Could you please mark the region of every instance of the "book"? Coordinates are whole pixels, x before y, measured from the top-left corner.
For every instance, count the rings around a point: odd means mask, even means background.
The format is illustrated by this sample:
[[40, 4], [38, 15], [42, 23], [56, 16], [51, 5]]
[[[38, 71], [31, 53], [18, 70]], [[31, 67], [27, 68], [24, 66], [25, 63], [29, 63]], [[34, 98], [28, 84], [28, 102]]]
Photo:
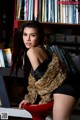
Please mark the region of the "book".
[[24, 5], [24, 20], [28, 20], [28, 0], [23, 1], [25, 2]]
[[0, 67], [5, 67], [4, 57], [3, 54], [2, 49], [0, 49]]
[[80, 43], [80, 36], [77, 36], [77, 42]]
[[23, 0], [21, 2], [20, 8], [21, 6], [20, 11], [20, 19], [23, 20], [24, 20], [24, 7], [25, 1]]
[[[38, 12], [39, 8], [38, 10], [39, 4], [39, 0], [35, 0], [34, 5], [34, 20], [37, 20], [38, 18]], [[31, 9], [30, 8], [30, 10], [31, 10]]]
[[62, 48], [61, 47], [60, 52], [61, 56], [63, 61], [62, 61], [66, 67], [67, 71], [70, 72], [71, 70], [69, 69], [71, 69], [65, 57], [65, 51], [64, 50], [66, 49]]
[[74, 35], [66, 35], [65, 38], [65, 42], [74, 42], [75, 44], [75, 40], [76, 36]]
[[80, 54], [76, 55], [78, 54], [73, 53], [72, 55], [71, 53], [71, 57], [73, 61], [77, 67], [78, 71], [80, 71]]
[[16, 19], [20, 19], [20, 15], [22, 3], [22, 0], [17, 0], [17, 4], [16, 13]]
[[42, 0], [39, 0], [39, 7], [38, 5], [39, 9], [38, 7], [38, 14], [39, 12], [38, 17], [38, 21], [41, 22], [42, 20]]
[[70, 54], [67, 50], [62, 51], [64, 52], [64, 55], [67, 62], [69, 66], [70, 70], [70, 72], [74, 73], [74, 75], [77, 71], [78, 73], [78, 69]]
[[10, 67], [11, 65], [11, 49], [9, 48], [5, 48], [7, 49], [2, 49], [3, 53], [4, 60], [5, 64], [5, 67]]
[[45, 20], [45, 16], [44, 18], [45, 13], [44, 4], [45, 6], [45, 1], [43, 0], [42, 3], [42, 22], [46, 21]]

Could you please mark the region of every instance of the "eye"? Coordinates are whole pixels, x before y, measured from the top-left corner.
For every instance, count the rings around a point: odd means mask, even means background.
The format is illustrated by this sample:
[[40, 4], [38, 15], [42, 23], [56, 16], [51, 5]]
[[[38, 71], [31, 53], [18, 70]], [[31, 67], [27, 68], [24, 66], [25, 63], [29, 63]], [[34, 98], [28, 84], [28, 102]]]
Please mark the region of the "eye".
[[23, 33], [24, 36], [27, 36], [27, 33]]
[[31, 36], [35, 37], [36, 35], [35, 34], [31, 34]]
[[31, 36], [35, 37], [37, 35], [34, 34]]

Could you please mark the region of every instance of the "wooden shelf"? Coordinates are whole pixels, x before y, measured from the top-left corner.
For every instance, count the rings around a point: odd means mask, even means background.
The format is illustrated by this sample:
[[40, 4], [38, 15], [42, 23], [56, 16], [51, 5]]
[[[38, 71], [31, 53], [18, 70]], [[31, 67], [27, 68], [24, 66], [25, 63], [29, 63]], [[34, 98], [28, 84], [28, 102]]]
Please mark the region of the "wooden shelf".
[[[61, 27], [59, 26], [72, 27], [80, 27], [80, 24], [72, 24], [64, 23], [60, 23], [48, 22], [41, 22], [43, 26], [44, 25], [51, 25], [56, 26], [54, 25]], [[24, 23], [28, 22], [30, 21], [22, 20], [16, 20], [15, 18], [14, 23], [14, 28], [19, 28], [17, 27]]]

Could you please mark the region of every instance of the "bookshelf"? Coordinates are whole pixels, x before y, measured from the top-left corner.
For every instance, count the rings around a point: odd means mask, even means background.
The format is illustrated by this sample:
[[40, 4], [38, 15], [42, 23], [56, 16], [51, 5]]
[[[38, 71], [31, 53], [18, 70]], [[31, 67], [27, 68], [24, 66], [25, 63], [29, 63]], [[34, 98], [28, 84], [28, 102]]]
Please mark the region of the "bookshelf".
[[[22, 12], [21, 12], [21, 16], [20, 16], [20, 11], [18, 10], [18, 7], [20, 7], [20, 5], [23, 5], [20, 3], [20, 1], [17, 0], [15, 0], [15, 7], [14, 7], [14, 26], [13, 26], [13, 31], [15, 31], [15, 29], [16, 29], [21, 26], [24, 22], [28, 22], [29, 20], [32, 20], [35, 19], [35, 9], [37, 10], [37, 13], [36, 14], [38, 14], [36, 20], [37, 20], [42, 23], [43, 26], [44, 27], [45, 34], [52, 35], [52, 39], [54, 39], [54, 40], [52, 40], [53, 41], [50, 45], [52, 44], [52, 45], [58, 45], [58, 46], [62, 46], [69, 51], [74, 53], [75, 52], [75, 53], [79, 53], [80, 52], [80, 32], [79, 32], [80, 31], [80, 24], [79, 24], [79, 15], [77, 16], [77, 14], [79, 14], [79, 10], [76, 9], [76, 5], [78, 5], [78, 4], [75, 4], [75, 2], [74, 2], [74, 5], [73, 4], [69, 5], [68, 3], [66, 6], [65, 4], [59, 4], [60, 3], [60, 0], [59, 0], [59, 2], [57, 0], [54, 0], [54, 3], [55, 5], [54, 5], [54, 8], [53, 9], [51, 3], [52, 2], [53, 5], [53, 3], [52, 0], [51, 0], [51, 2], [49, 1], [50, 3], [49, 2], [50, 6], [48, 5], [48, 1], [46, 2], [46, 0], [43, 1], [43, 0], [39, 0], [39, 1], [37, 0], [38, 1], [38, 4], [37, 5], [39, 9], [35, 8], [36, 5], [35, 5], [35, 2], [37, 3], [36, 0], [30, 0], [30, 1], [27, 0], [23, 0], [24, 1], [24, 6], [22, 8], [19, 8], [23, 10], [23, 15], [22, 15]], [[61, 11], [60, 10], [61, 5], [64, 6], [61, 8], [64, 9], [63, 7], [65, 7], [65, 9], [67, 9], [68, 10], [68, 13], [66, 13], [66, 10], [65, 10], [65, 14], [68, 14], [69, 12], [68, 8], [66, 8], [66, 7], [70, 7], [69, 9], [71, 9], [71, 7], [73, 8], [74, 7], [75, 10], [70, 12], [73, 13], [74, 12], [75, 16], [71, 16], [73, 14], [67, 16], [69, 16], [67, 21], [66, 20], [64, 20], [63, 21], [61, 20]], [[64, 35], [64, 40], [63, 41], [58, 39], [58, 40], [56, 40], [56, 37], [55, 37], [57, 34], [63, 34]], [[29, 11], [27, 12], [27, 9], [31, 8], [31, 6], [28, 7], [29, 4], [29, 2], [31, 2], [32, 1], [33, 7], [32, 7], [33, 9], [32, 9], [33, 10], [32, 13], [29, 13]], [[26, 8], [26, 14], [30, 15], [29, 14], [34, 17], [33, 18], [31, 17], [30, 19], [27, 16], [25, 21], [25, 3], [27, 5], [28, 8]], [[74, 21], [72, 20], [72, 21], [69, 21], [69, 17], [71, 18], [72, 17], [74, 18]], [[56, 19], [56, 15], [53, 14], [56, 14], [54, 11], [56, 11], [57, 10], [57, 21], [55, 20]], [[50, 14], [51, 11], [50, 11], [50, 8], [51, 8], [51, 10], [53, 10], [53, 13]], [[52, 15], [54, 15], [54, 18], [55, 18], [53, 22], [53, 18], [52, 18]], [[43, 11], [45, 11], [46, 10], [47, 12], [44, 13]], [[49, 20], [49, 17], [51, 17], [51, 20]], [[65, 18], [63, 17], [63, 19], [67, 19], [67, 18]], [[18, 3], [18, 7], [17, 7], [17, 3]], [[19, 3], [21, 4], [19, 5]], [[48, 14], [50, 14], [50, 16]], [[43, 15], [45, 16], [43, 17]], [[46, 17], [46, 18], [44, 18], [44, 17]], [[45, 19], [47, 19], [46, 21]], [[73, 40], [71, 41], [71, 39]], [[44, 18], [44, 21], [43, 18]], [[50, 40], [49, 40], [50, 43]], [[78, 3], [78, 1], [77, 2]], [[46, 7], [46, 6], [48, 6]], [[28, 2], [28, 3], [27, 2]], [[45, 3], [45, 4], [44, 4]], [[27, 4], [28, 4], [28, 5]], [[72, 9], [73, 10], [73, 9]], [[75, 13], [76, 12], [76, 13]], [[45, 15], [44, 15], [45, 14]], [[64, 14], [63, 14], [64, 15]], [[23, 17], [22, 17], [23, 16]], [[41, 17], [41, 18], [40, 17]], [[59, 18], [58, 18], [59, 17]], [[40, 19], [39, 19], [40, 18]], [[72, 38], [71, 38], [72, 37]]]

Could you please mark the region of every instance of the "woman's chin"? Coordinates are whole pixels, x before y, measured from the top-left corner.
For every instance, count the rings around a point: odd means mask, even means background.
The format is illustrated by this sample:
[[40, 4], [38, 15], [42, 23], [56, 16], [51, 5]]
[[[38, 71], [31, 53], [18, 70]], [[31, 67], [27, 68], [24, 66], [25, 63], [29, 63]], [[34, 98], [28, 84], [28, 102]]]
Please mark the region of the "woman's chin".
[[29, 49], [32, 47], [27, 45], [26, 44], [26, 48]]

